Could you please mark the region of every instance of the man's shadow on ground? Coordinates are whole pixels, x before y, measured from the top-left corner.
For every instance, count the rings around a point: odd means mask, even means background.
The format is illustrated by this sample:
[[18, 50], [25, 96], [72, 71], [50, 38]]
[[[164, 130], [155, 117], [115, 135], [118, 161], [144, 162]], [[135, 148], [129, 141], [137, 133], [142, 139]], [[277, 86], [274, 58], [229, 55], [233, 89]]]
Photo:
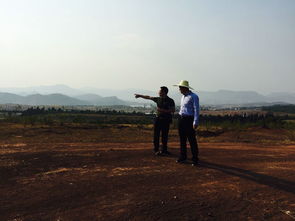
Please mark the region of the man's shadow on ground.
[[252, 171], [234, 167], [218, 164], [204, 161], [200, 161], [200, 167], [214, 169], [230, 175], [236, 176], [242, 178], [253, 181], [260, 184], [266, 185], [268, 186], [276, 189], [285, 191], [290, 193], [295, 194], [295, 182], [290, 181], [275, 177], [268, 175], [261, 174], [253, 172]]

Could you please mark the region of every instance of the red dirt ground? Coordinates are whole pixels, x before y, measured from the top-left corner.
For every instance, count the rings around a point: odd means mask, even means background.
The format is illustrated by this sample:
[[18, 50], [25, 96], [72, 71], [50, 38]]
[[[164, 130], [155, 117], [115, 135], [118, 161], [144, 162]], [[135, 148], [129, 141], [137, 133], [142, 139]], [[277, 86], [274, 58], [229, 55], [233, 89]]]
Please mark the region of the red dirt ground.
[[10, 143], [4, 142], [0, 143], [0, 221], [31, 221], [52, 220], [56, 221], [91, 220], [202, 220], [295, 220], [295, 145], [273, 145], [246, 143], [199, 143], [201, 166], [196, 168], [188, 164], [177, 164], [178, 142], [170, 142], [171, 156], [165, 157], [154, 156], [151, 151], [151, 144], [146, 142], [118, 143], [79, 142], [65, 143], [51, 141], [36, 143]]

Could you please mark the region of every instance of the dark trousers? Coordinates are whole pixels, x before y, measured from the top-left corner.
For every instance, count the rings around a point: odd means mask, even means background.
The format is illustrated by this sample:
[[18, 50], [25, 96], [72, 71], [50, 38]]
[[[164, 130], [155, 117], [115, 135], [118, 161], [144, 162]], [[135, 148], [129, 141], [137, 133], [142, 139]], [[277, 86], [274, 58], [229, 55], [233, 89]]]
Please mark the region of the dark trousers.
[[154, 145], [154, 150], [155, 152], [159, 151], [160, 139], [160, 133], [161, 135], [162, 146], [162, 150], [163, 152], [167, 151], [168, 136], [171, 119], [163, 119], [156, 117], [154, 121], [154, 137], [153, 141]]
[[190, 116], [185, 117], [181, 117], [180, 115], [178, 122], [178, 128], [180, 140], [180, 158], [182, 159], [186, 159], [187, 157], [187, 149], [186, 144], [188, 139], [191, 148], [192, 156], [192, 160], [194, 161], [198, 161], [198, 145], [196, 137], [196, 133], [193, 127], [193, 117], [188, 117]]

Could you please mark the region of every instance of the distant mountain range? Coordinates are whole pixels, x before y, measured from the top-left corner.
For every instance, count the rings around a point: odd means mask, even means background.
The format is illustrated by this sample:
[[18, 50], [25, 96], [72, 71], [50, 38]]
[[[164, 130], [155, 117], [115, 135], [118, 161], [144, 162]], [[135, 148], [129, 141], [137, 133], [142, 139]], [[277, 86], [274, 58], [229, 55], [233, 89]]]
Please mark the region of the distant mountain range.
[[97, 105], [101, 106], [124, 105], [129, 105], [132, 103], [121, 100], [114, 96], [110, 97], [103, 97], [96, 95], [92, 94], [82, 95], [76, 98], [68, 96], [61, 94], [52, 94], [46, 95], [36, 94], [24, 96], [14, 94], [10, 93], [0, 93], [0, 104], [11, 104], [34, 105], [62, 105], [66, 106], [85, 105]]
[[[151, 91], [139, 89], [117, 89], [119, 90], [111, 89], [106, 89], [88, 88], [76, 89], [63, 85], [55, 85], [53, 86], [43, 86], [23, 88], [0, 88], [0, 104], [5, 104], [9, 103], [16, 104], [41, 105], [102, 105], [106, 106], [117, 105], [130, 105], [138, 103], [147, 103], [150, 102], [143, 99], [134, 99], [134, 93], [138, 93], [153, 96], [157, 96], [157, 91]], [[259, 105], [277, 103], [284, 103], [295, 104], [295, 93], [273, 93], [265, 96], [253, 91], [240, 91], [221, 90], [214, 92], [199, 91], [195, 92], [199, 95], [201, 105], [250, 105], [254, 104]], [[169, 96], [175, 99], [176, 104], [179, 104], [181, 95], [176, 87], [175, 88], [171, 87], [170, 89]]]
[[200, 92], [198, 93], [201, 101], [203, 100], [202, 104], [212, 104], [216, 105], [233, 104], [250, 104], [257, 103], [255, 104], [264, 103], [284, 103], [295, 104], [295, 93], [276, 93], [270, 94], [265, 96], [253, 91], [234, 91], [224, 90], [220, 90], [216, 92]]

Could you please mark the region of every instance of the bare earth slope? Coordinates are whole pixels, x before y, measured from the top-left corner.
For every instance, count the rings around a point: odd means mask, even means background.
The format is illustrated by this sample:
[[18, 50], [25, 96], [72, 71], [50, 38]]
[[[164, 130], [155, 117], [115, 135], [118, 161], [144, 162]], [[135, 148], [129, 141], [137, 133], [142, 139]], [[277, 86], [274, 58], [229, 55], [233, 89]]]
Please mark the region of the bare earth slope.
[[171, 157], [156, 157], [151, 153], [151, 143], [109, 143], [95, 142], [83, 143], [76, 142], [70, 143], [52, 142], [40, 143], [0, 143], [0, 220], [18, 221], [65, 220], [188, 220], [293, 220], [295, 213], [295, 145], [269, 145], [245, 143], [200, 143], [200, 154], [201, 166], [197, 168], [193, 167], [189, 164], [179, 164], [175, 163], [178, 153], [178, 142], [170, 142]]

